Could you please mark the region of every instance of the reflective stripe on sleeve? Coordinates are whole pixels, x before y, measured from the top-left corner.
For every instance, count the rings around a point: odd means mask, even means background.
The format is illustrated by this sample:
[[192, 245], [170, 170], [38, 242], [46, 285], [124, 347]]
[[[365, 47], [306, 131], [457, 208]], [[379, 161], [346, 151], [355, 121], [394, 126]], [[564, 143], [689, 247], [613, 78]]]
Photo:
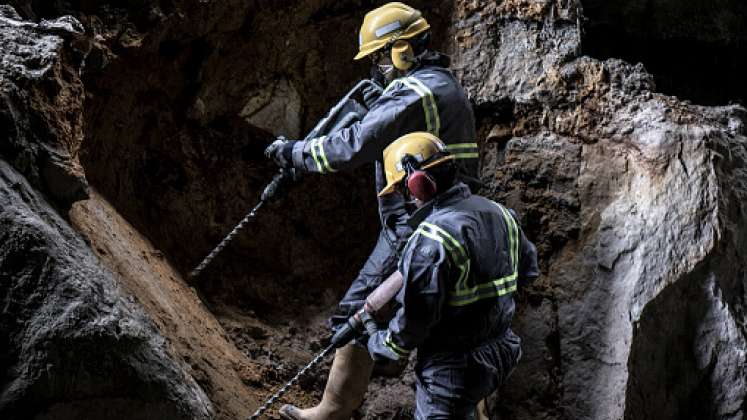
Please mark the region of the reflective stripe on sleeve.
[[316, 164], [317, 169], [320, 174], [323, 174], [327, 172], [332, 173], [337, 171], [331, 167], [326, 156], [323, 145], [324, 140], [326, 140], [327, 136], [323, 136], [311, 140], [311, 148], [312, 156]]
[[410, 351], [403, 348], [399, 346], [392, 340], [391, 335], [391, 331], [389, 331], [386, 336], [384, 344], [388, 348], [393, 352], [399, 356], [402, 357], [409, 355]]

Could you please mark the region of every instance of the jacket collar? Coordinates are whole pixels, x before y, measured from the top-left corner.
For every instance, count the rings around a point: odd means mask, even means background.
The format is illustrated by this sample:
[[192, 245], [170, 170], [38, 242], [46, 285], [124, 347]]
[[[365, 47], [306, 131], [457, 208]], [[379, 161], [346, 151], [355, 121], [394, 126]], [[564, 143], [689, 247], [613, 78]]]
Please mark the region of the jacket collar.
[[414, 230], [418, 227], [422, 221], [432, 214], [434, 210], [451, 206], [471, 196], [471, 192], [468, 186], [462, 182], [458, 182], [446, 191], [440, 194], [423, 206], [418, 209], [408, 218], [407, 222]]
[[417, 64], [411, 69], [407, 73], [408, 75], [424, 67], [435, 66], [447, 68], [449, 67], [451, 61], [450, 57], [446, 55], [439, 52], [433, 51], [427, 51], [421, 56], [417, 58]]

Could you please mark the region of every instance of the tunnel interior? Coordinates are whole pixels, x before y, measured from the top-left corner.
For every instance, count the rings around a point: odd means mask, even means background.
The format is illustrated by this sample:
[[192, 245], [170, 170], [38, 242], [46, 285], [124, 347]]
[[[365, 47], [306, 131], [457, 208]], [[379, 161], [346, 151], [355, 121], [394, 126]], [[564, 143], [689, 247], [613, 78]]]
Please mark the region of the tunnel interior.
[[[89, 183], [186, 275], [250, 210], [276, 169], [261, 153], [277, 134], [300, 139], [355, 81], [368, 75], [368, 65], [351, 61], [357, 47], [357, 31], [364, 12], [384, 2], [365, 0], [273, 0], [212, 2], [167, 0], [153, 1], [16, 1], [27, 17], [37, 19], [69, 13], [79, 16], [96, 40], [88, 54], [83, 75], [86, 90], [85, 139], [80, 156]], [[326, 317], [363, 264], [379, 230], [371, 166], [347, 173], [305, 177], [277, 202], [262, 208], [258, 215], [193, 284], [239, 348], [253, 360], [266, 361], [272, 367], [258, 376], [275, 386], [293, 375], [297, 363], [307, 362], [310, 353], [293, 353], [295, 346], [320, 351]], [[585, 0], [584, 53], [602, 59], [613, 57], [643, 63], [655, 76], [659, 90], [701, 104], [745, 103], [747, 84], [740, 77], [745, 69], [744, 33], [739, 25], [747, 11], [738, 0], [714, 2], [691, 0], [616, 1]], [[575, 147], [560, 150], [548, 160], [557, 140], [513, 142], [513, 149], [488, 141], [482, 152], [516, 159], [521, 170], [509, 173], [498, 170], [489, 186], [512, 205], [524, 201], [539, 205], [516, 208], [534, 223], [528, 231], [538, 245], [547, 267], [551, 254], [579, 236], [578, 199], [574, 192], [581, 150]], [[507, 122], [495, 115], [515, 119], [515, 110], [477, 109], [481, 139]], [[451, 2], [409, 1], [423, 11], [435, 28], [449, 24]], [[551, 325], [529, 337], [560, 354], [556, 327]], [[412, 400], [410, 387], [400, 382], [387, 393], [373, 389], [380, 400]], [[556, 382], [559, 356], [549, 355], [546, 370], [551, 372], [546, 396], [563, 392]], [[648, 341], [636, 348], [631, 366], [634, 376], [647, 367]], [[545, 192], [551, 189], [571, 192], [559, 197], [563, 211], [542, 207]], [[300, 384], [315, 399], [324, 385], [324, 375], [314, 375]], [[552, 304], [542, 300], [542, 313], [552, 317]], [[444, 31], [435, 40], [436, 48], [447, 43]], [[170, 16], [176, 9], [187, 12], [178, 20]], [[666, 353], [656, 352], [652, 358], [666, 361]], [[644, 318], [652, 332], [661, 326]], [[732, 12], [720, 15], [718, 3]], [[533, 395], [519, 392], [515, 400]], [[384, 418], [406, 417], [402, 412]], [[665, 28], [674, 19], [681, 24]], [[698, 380], [686, 377], [688, 386]]]
[[747, 81], [744, 76], [747, 72], [747, 30], [744, 23], [747, 18], [747, 3], [736, 0], [582, 0], [585, 18], [582, 45], [583, 53], [599, 59], [618, 58], [634, 63], [642, 62], [647, 71], [654, 75], [657, 91], [702, 105], [724, 105], [732, 103], [747, 104]]

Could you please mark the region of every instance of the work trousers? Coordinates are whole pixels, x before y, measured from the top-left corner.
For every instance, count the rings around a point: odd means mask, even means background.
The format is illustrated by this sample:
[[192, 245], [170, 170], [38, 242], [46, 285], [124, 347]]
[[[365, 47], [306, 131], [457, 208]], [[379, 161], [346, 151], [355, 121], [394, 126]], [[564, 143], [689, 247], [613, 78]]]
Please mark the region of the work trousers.
[[410, 234], [403, 228], [398, 231], [397, 239], [392, 239], [392, 233], [387, 237], [387, 232], [382, 229], [373, 250], [357, 276], [338, 305], [329, 322], [330, 326], [335, 330], [345, 323], [350, 317], [364, 305], [367, 296], [397, 269], [398, 260], [397, 249], [401, 247], [403, 243], [402, 239]]
[[483, 344], [467, 351], [432, 352], [427, 349], [419, 350], [415, 367], [416, 379], [416, 420], [474, 419], [478, 402], [492, 394], [498, 387], [506, 381], [521, 357], [520, 338], [509, 329], [503, 337]]

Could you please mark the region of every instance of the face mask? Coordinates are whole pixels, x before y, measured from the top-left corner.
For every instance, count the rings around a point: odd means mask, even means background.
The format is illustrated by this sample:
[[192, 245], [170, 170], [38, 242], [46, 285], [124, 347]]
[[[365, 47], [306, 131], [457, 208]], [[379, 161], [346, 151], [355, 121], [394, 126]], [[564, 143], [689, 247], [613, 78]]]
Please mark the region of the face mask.
[[396, 69], [395, 68], [394, 65], [390, 64], [377, 64], [378, 72], [382, 74], [385, 78], [392, 72]]

